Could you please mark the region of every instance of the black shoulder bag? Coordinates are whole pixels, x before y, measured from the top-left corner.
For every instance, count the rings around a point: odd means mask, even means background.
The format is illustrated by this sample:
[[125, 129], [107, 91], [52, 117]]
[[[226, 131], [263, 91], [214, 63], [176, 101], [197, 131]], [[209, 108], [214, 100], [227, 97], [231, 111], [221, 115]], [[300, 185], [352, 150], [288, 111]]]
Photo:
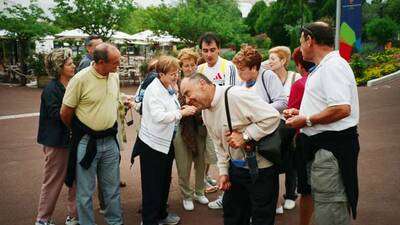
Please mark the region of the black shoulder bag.
[[[282, 161], [281, 152], [281, 140], [279, 132], [279, 126], [274, 132], [264, 137], [258, 141], [255, 141], [254, 146], [255, 151], [257, 152], [263, 157], [269, 161], [277, 165], [281, 165]], [[225, 95], [225, 108], [227, 119], [229, 129], [232, 133], [232, 125], [229, 108], [228, 97], [228, 93], [229, 89], [233, 86], [226, 88]]]

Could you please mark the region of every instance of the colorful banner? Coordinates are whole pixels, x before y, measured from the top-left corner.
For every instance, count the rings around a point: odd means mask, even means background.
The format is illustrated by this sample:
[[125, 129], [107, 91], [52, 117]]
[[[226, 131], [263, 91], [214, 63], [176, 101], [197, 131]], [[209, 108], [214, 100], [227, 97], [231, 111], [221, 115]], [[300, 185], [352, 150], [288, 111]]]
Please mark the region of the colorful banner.
[[341, 0], [341, 13], [339, 51], [342, 57], [349, 61], [353, 52], [357, 52], [361, 50], [361, 36], [362, 20], [361, 13], [362, 9], [361, 4], [362, 0]]

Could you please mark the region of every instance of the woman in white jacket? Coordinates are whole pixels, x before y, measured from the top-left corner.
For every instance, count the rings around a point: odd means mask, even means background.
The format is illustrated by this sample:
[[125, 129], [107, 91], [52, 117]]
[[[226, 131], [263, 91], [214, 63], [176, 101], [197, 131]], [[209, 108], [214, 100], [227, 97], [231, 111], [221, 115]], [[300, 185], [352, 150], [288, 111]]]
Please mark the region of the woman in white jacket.
[[156, 71], [158, 75], [146, 89], [143, 100], [141, 124], [137, 141], [140, 149], [140, 157], [142, 192], [142, 224], [146, 225], [169, 224], [175, 224], [179, 223], [180, 218], [175, 214], [167, 212], [167, 203], [171, 179], [171, 173], [174, 156], [174, 148], [172, 143], [179, 120], [184, 116], [192, 115], [196, 112], [196, 108], [192, 106], [187, 106], [181, 109], [179, 102], [178, 102], [175, 88], [178, 77], [180, 71], [179, 62], [176, 58], [169, 56], [161, 56], [156, 65]]

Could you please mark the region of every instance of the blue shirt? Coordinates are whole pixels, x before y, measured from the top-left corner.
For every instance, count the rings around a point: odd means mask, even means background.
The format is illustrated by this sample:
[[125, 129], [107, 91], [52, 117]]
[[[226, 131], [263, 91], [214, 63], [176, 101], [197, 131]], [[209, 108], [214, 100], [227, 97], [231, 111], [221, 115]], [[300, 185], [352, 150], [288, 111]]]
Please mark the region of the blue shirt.
[[91, 55], [87, 54], [82, 58], [82, 59], [79, 64], [76, 70], [76, 74], [77, 73], [81, 70], [89, 66], [90, 66], [91, 62], [93, 61], [93, 57]]

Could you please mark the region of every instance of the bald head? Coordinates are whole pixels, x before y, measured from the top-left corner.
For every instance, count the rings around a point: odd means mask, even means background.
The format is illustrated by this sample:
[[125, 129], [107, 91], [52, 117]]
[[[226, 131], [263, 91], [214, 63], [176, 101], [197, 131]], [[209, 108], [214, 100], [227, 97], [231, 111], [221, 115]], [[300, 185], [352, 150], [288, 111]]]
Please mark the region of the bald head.
[[120, 53], [118, 49], [113, 45], [109, 43], [102, 43], [98, 45], [97, 45], [94, 50], [93, 53], [93, 58], [96, 63], [99, 63], [100, 60], [105, 60], [103, 61], [108, 62], [111, 56], [115, 56], [116, 55], [120, 56]]
[[307, 36], [309, 36], [316, 41], [314, 42], [319, 45], [333, 47], [334, 45], [334, 38], [335, 40], [334, 32], [332, 28], [329, 24], [326, 23], [321, 21], [317, 21], [317, 22], [310, 23], [304, 26], [301, 30], [301, 31], [306, 39]]
[[327, 27], [327, 28], [330, 27], [329, 24], [325, 23], [327, 22], [319, 21], [314, 22], [315, 25]]
[[[188, 77], [187, 76], [187, 80], [191, 82], [198, 83], [201, 81], [199, 80], [204, 80], [205, 83], [211, 85], [213, 84], [206, 76], [200, 73], [196, 73], [192, 75]], [[185, 78], [186, 80], [186, 77]]]
[[215, 91], [215, 87], [211, 81], [204, 75], [199, 73], [196, 73], [188, 77], [183, 78], [181, 82], [180, 88], [182, 96], [184, 96], [187, 104], [192, 105], [201, 110], [209, 108], [211, 105]]
[[114, 45], [107, 43], [102, 43], [95, 47], [93, 54], [93, 58], [95, 63], [96, 69], [99, 72], [104, 75], [107, 75], [112, 72], [116, 72], [120, 63], [120, 52]]

